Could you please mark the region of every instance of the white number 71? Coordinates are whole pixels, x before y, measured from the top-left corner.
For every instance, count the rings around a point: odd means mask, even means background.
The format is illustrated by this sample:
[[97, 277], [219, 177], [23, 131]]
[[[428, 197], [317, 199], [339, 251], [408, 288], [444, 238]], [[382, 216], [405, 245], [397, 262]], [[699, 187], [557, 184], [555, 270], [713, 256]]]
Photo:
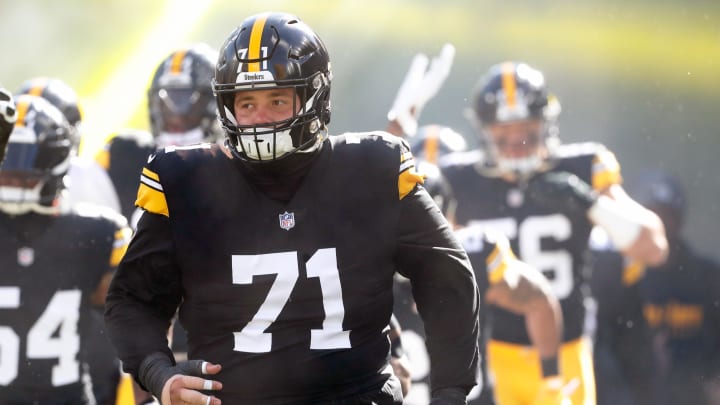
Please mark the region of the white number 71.
[[[264, 353], [272, 350], [272, 334], [265, 331], [277, 318], [287, 302], [299, 276], [299, 266], [296, 252], [283, 252], [259, 255], [233, 255], [232, 262], [233, 284], [252, 284], [254, 275], [278, 274], [265, 299], [253, 317], [241, 331], [234, 333], [234, 351], [257, 353]], [[342, 291], [336, 257], [336, 248], [318, 249], [306, 264], [307, 276], [319, 278], [325, 315], [322, 329], [311, 329], [311, 338], [310, 349], [318, 350], [350, 348], [350, 331], [343, 331], [344, 310]]]

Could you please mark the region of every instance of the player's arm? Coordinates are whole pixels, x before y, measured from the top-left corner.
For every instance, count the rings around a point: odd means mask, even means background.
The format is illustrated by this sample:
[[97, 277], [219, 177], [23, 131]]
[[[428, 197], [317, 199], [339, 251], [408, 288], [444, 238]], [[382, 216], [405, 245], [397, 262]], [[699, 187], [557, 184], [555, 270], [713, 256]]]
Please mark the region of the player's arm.
[[657, 215], [636, 202], [627, 195], [620, 184], [621, 180], [620, 167], [613, 153], [600, 147], [594, 156], [590, 184], [581, 179], [573, 173], [553, 171], [539, 175], [532, 179], [528, 185], [530, 197], [542, 204], [586, 216], [595, 224], [604, 229], [615, 246], [627, 257], [651, 266], [662, 264], [667, 259], [668, 247], [663, 224]]
[[540, 272], [521, 261], [511, 258], [506, 264], [502, 276], [496, 281], [490, 283], [484, 298], [485, 302], [524, 316], [528, 334], [533, 345], [539, 353], [544, 377], [557, 376], [559, 372], [558, 353], [562, 335], [563, 320], [559, 302], [552, 292], [549, 283]]
[[619, 184], [613, 184], [603, 190], [597, 200], [587, 213], [592, 221], [606, 230], [615, 243], [625, 256], [642, 262], [651, 266], [661, 265], [667, 258], [668, 252], [668, 245], [663, 224], [659, 217], [652, 211], [644, 207], [631, 198]]
[[427, 345], [431, 366], [432, 394], [434, 398], [446, 400], [448, 404], [465, 403], [465, 397], [476, 381], [479, 356], [478, 349], [479, 327], [478, 322], [479, 296], [472, 269], [466, 254], [455, 238], [449, 225], [427, 192], [421, 188], [416, 188], [401, 200], [402, 207], [398, 227], [397, 261], [400, 273], [410, 279], [415, 302], [425, 327]]

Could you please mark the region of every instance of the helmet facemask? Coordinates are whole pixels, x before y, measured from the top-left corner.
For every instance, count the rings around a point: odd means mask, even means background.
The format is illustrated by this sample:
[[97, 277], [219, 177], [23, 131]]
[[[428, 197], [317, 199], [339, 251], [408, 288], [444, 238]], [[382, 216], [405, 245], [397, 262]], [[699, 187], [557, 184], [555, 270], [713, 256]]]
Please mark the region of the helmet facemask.
[[[315, 151], [321, 144], [325, 137], [322, 133], [325, 129], [323, 118], [329, 102], [329, 79], [324, 73], [319, 72], [305, 80], [271, 81], [255, 82], [244, 85], [230, 85], [231, 89], [226, 90], [220, 85], [215, 87], [221, 101], [220, 112], [220, 121], [226, 132], [233, 152], [254, 163], [265, 163], [279, 160], [295, 153], [310, 153]], [[280, 89], [288, 88], [293, 89], [292, 116], [286, 119], [267, 123], [244, 125], [238, 124], [233, 112], [235, 96], [241, 91]]]

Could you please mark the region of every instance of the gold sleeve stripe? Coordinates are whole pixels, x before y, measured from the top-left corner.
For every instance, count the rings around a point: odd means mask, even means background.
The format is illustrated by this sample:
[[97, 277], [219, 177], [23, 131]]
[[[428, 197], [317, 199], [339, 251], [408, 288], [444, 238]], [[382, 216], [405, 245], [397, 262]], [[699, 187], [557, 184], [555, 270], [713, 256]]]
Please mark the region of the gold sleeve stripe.
[[416, 172], [412, 166], [410, 169], [402, 172], [399, 176], [398, 181], [399, 199], [401, 200], [411, 192], [415, 188], [417, 184], [424, 184], [424, 177]]
[[[261, 49], [262, 37], [266, 21], [269, 15], [268, 13], [259, 16], [254, 23], [252, 28], [249, 42], [248, 57], [249, 60], [259, 60], [261, 56]], [[260, 72], [260, 61], [257, 62], [252, 62], [248, 64], [248, 72]]]
[[110, 265], [113, 267], [117, 267], [117, 266], [127, 250], [132, 235], [132, 231], [126, 227], [115, 232], [115, 239], [110, 259]]
[[415, 166], [415, 162], [414, 159], [411, 158], [402, 162], [399, 169], [399, 172], [402, 172], [409, 169], [410, 168]]
[[400, 162], [402, 163], [408, 160], [409, 159], [413, 159], [413, 157], [412, 152], [408, 151], [409, 152], [404, 152], [401, 156]]
[[632, 261], [624, 267], [622, 274], [622, 284], [625, 286], [631, 286], [635, 284], [643, 278], [645, 271], [645, 266], [641, 262], [637, 261]]
[[150, 212], [163, 215], [169, 217], [169, 211], [162, 186], [160, 183], [158, 175], [147, 168], [143, 168], [140, 180], [140, 186], [138, 190], [138, 196], [135, 204], [140, 207]]
[[612, 152], [608, 151], [604, 151], [595, 156], [592, 166], [592, 186], [594, 190], [603, 190], [613, 184], [619, 184], [623, 181], [620, 172], [620, 165]]
[[502, 86], [506, 99], [507, 107], [514, 107], [516, 104], [516, 90], [515, 69], [515, 64], [511, 62], [507, 62], [502, 64], [501, 68], [502, 72], [501, 78]]
[[169, 212], [166, 200], [163, 192], [150, 187], [143, 183], [139, 186], [137, 199], [135, 205], [153, 213], [160, 214], [169, 217]]
[[502, 243], [496, 243], [493, 248], [493, 249], [486, 259], [488, 277], [490, 284], [495, 284], [504, 278], [505, 272], [512, 261], [516, 259], [508, 244]]
[[[160, 182], [159, 175], [155, 173], [148, 169], [149, 168], [144, 167], [142, 170], [141, 180], [143, 175], [144, 176], [148, 178], [157, 182]], [[162, 190], [162, 187], [159, 187], [160, 190]]]
[[103, 169], [108, 170], [110, 167], [110, 154], [108, 150], [104, 149], [102, 149], [96, 154], [95, 159], [96, 163], [102, 167]]
[[186, 54], [186, 50], [182, 50], [175, 52], [172, 58], [170, 68], [170, 73], [174, 74], [178, 74], [182, 72], [182, 63], [184, 59]]

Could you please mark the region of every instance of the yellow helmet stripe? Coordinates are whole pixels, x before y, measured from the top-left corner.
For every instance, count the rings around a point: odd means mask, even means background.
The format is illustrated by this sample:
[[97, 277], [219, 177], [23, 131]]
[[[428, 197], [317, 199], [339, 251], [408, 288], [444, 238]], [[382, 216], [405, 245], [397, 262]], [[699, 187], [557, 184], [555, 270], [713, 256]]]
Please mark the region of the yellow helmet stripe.
[[[265, 24], [270, 13], [266, 13], [259, 16], [254, 23], [251, 32], [249, 44], [248, 55], [248, 60], [259, 60], [261, 55], [261, 50], [262, 36]], [[248, 72], [260, 72], [260, 61], [257, 62], [252, 62], [248, 64]]]
[[43, 78], [40, 78], [33, 81], [32, 85], [27, 94], [33, 95], [36, 96], [41, 96], [47, 85], [48, 80]]
[[502, 87], [506, 98], [506, 102], [507, 106], [512, 107], [516, 106], [516, 88], [515, 71], [515, 67], [514, 63], [506, 62], [501, 66], [502, 72], [501, 80], [502, 82]]
[[16, 120], [15, 127], [25, 127], [25, 117], [27, 113], [29, 106], [29, 100], [20, 100], [16, 106], [17, 110], [17, 116]]
[[173, 55], [170, 67], [170, 73], [174, 74], [178, 74], [181, 73], [182, 67], [182, 62], [187, 52], [186, 50], [180, 50], [182, 51], [178, 51]]

